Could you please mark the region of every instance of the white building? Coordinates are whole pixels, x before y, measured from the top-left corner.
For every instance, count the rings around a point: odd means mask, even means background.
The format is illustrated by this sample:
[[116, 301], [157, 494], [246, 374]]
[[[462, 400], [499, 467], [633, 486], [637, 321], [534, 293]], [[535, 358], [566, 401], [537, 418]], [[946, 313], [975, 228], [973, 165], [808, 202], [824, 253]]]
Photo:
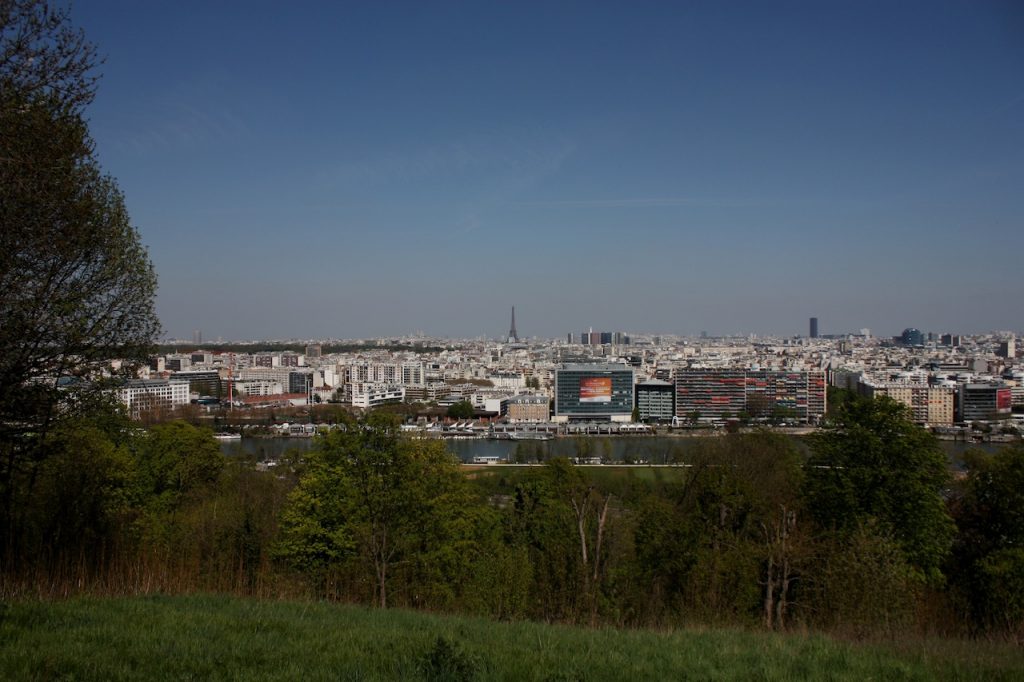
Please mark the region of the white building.
[[526, 384], [526, 378], [521, 372], [493, 372], [486, 377], [492, 384], [496, 388], [511, 390], [513, 391], [525, 388]]
[[422, 387], [426, 385], [426, 374], [423, 362], [404, 362], [401, 367], [402, 375], [402, 384], [408, 386]]
[[404, 401], [405, 395], [405, 388], [401, 386], [378, 386], [373, 388], [367, 387], [362, 391], [353, 393], [352, 398], [352, 405], [355, 407], [370, 408], [389, 403], [400, 403]]
[[185, 381], [165, 380], [166, 379], [144, 380], [130, 380], [117, 389], [118, 398], [125, 404], [130, 415], [134, 418], [138, 418], [143, 411], [164, 410], [170, 410], [189, 404], [189, 383]]
[[260, 396], [279, 395], [285, 392], [281, 383], [276, 381], [252, 379], [250, 380], [241, 380], [235, 381], [233, 389], [235, 393], [250, 396]]

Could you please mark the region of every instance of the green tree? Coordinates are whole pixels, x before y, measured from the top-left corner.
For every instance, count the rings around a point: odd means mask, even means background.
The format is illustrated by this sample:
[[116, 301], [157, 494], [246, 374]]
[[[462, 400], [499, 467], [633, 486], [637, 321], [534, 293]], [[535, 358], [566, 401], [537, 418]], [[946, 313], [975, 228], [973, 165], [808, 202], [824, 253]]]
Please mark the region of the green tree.
[[644, 499], [639, 507], [636, 540], [637, 566], [659, 601], [682, 613], [688, 610], [708, 618], [751, 622], [758, 617], [766, 627], [784, 627], [790, 616], [796, 588], [803, 575], [809, 549], [798, 493], [801, 475], [800, 458], [789, 439], [768, 433], [734, 434], [702, 443], [689, 458], [690, 467], [683, 482], [668, 487], [665, 497]]
[[24, 510], [33, 538], [42, 545], [30, 553], [53, 567], [64, 560], [87, 557], [99, 564], [110, 557], [103, 554], [104, 546], [117, 544], [118, 534], [127, 525], [137, 500], [135, 485], [136, 470], [127, 444], [114, 441], [98, 424], [75, 420], [65, 420], [48, 434], [45, 445], [49, 455], [39, 468], [35, 493]]
[[953, 552], [952, 580], [966, 601], [972, 621], [980, 628], [1002, 630], [1018, 634], [1024, 630], [1024, 445], [1014, 444], [991, 454], [978, 450], [969, 451], [964, 457], [968, 470], [962, 494], [951, 506], [959, 530]]
[[455, 458], [446, 451], [443, 442], [401, 439], [394, 419], [374, 413], [364, 421], [327, 433], [307, 456], [306, 467], [282, 517], [282, 537], [277, 554], [322, 585], [332, 570], [364, 567], [374, 587], [374, 600], [382, 609], [388, 605], [398, 569], [402, 571], [401, 579], [436, 591], [446, 583], [462, 579], [471, 553], [471, 528], [467, 527], [468, 489]]
[[872, 519], [844, 534], [823, 536], [816, 544], [808, 583], [803, 596], [814, 624], [859, 635], [883, 630], [891, 634], [903, 631], [913, 623], [915, 603], [922, 592], [920, 571], [909, 564], [904, 549], [891, 533]]
[[0, 551], [13, 551], [18, 533], [15, 510], [33, 495], [40, 465], [47, 458], [46, 432], [84, 403], [76, 398], [109, 372], [113, 358], [125, 360], [121, 371], [129, 373], [133, 362], [145, 359], [160, 328], [153, 308], [155, 278], [150, 261], [127, 217], [124, 200], [115, 182], [100, 171], [81, 111], [94, 93], [95, 49], [68, 22], [67, 10], [52, 11], [43, 1], [9, 0], [0, 3], [0, 164], [0, 326], [0, 531]]
[[953, 525], [942, 496], [950, 478], [947, 460], [933, 435], [912, 423], [907, 407], [888, 398], [870, 399], [857, 397], [847, 400], [829, 419], [821, 433], [812, 437], [804, 491], [807, 506], [820, 528], [847, 535], [870, 524], [886, 536], [892, 537], [921, 577], [936, 580], [940, 577], [940, 567], [948, 553], [953, 535]]
[[210, 429], [196, 427], [182, 421], [175, 421], [151, 427], [135, 446], [137, 484], [143, 513], [140, 522], [144, 541], [155, 546], [167, 548], [171, 544], [173, 532], [173, 514], [191, 497], [213, 486], [225, 465], [225, 459]]
[[567, 499], [557, 493], [553, 478], [563, 465], [557, 463], [554, 470], [546, 468], [541, 472], [531, 471], [525, 480], [516, 485], [506, 516], [507, 542], [513, 552], [525, 556], [532, 569], [528, 602], [525, 608], [530, 616], [547, 620], [577, 621], [587, 610], [587, 596], [583, 590], [585, 568], [581, 563], [578, 531], [572, 510]]
[[0, 4], [0, 77], [5, 87], [57, 99], [69, 112], [79, 112], [93, 100], [97, 78], [93, 71], [99, 62], [95, 46], [87, 41], [83, 31], [72, 27], [69, 20], [70, 8], [54, 8], [43, 0], [3, 0]]
[[474, 409], [472, 405], [469, 401], [460, 401], [449, 406], [446, 413], [449, 418], [456, 419], [472, 419], [474, 415]]
[[576, 537], [574, 544], [577, 550], [582, 582], [581, 586], [589, 611], [590, 626], [596, 626], [602, 583], [607, 573], [608, 551], [609, 511], [613, 496], [603, 492], [593, 482], [588, 481], [580, 469], [574, 466], [566, 458], [554, 458], [547, 463], [545, 473], [550, 489], [559, 501], [570, 508]]

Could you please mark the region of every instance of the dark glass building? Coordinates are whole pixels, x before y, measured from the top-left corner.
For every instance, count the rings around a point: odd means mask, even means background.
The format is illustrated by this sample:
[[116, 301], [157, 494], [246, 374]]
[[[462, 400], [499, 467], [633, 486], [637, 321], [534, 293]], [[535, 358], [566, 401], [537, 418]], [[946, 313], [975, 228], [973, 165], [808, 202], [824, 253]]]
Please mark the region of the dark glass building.
[[555, 395], [554, 413], [556, 421], [629, 421], [634, 407], [634, 371], [628, 366], [617, 364], [566, 364], [556, 370], [554, 391]]
[[924, 335], [917, 328], [906, 328], [901, 335], [901, 343], [905, 346], [924, 346]]

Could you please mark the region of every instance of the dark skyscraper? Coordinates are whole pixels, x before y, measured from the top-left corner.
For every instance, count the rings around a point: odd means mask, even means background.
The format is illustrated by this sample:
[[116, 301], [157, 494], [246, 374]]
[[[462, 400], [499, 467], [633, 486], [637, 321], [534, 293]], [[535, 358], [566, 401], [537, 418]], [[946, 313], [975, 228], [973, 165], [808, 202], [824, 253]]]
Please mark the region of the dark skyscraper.
[[518, 338], [515, 321], [515, 309], [512, 305], [511, 324], [508, 336], [508, 343], [518, 343], [519, 339]]
[[818, 318], [814, 317], [811, 317], [809, 323], [810, 338], [818, 338], [819, 335], [818, 330]]

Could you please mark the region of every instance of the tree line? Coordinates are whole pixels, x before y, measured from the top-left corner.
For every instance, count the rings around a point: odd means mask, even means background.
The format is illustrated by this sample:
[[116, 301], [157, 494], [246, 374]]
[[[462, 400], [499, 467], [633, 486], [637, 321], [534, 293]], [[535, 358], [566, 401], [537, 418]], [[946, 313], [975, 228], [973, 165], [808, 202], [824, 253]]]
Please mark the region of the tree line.
[[46, 435], [41, 462], [7, 527], [17, 530], [4, 544], [3, 568], [6, 590], [135, 592], [213, 590], [265, 596], [301, 596], [375, 605], [479, 614], [495, 618], [634, 627], [704, 624], [781, 629], [795, 627], [863, 634], [914, 630], [961, 635], [1024, 632], [1024, 447], [1015, 444], [993, 454], [971, 452], [965, 477], [953, 480], [945, 456], [932, 436], [910, 422], [904, 406], [888, 400], [850, 399], [805, 449], [789, 438], [766, 432], [729, 434], [678, 455], [678, 467], [582, 468], [560, 457], [530, 468], [498, 467], [466, 471], [439, 441], [403, 438], [393, 417], [378, 413], [321, 436], [313, 450], [259, 473], [251, 462], [225, 459], [210, 432], [178, 421], [138, 430], [116, 408], [64, 423]]

